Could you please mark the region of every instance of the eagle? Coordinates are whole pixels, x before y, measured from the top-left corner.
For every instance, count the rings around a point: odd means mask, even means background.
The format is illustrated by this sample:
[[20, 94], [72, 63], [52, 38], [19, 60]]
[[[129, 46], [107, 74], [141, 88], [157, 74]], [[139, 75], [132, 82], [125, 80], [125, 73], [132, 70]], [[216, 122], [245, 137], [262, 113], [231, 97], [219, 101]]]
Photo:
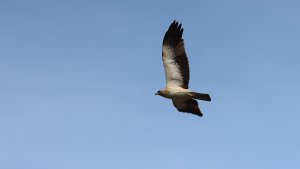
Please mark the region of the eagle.
[[165, 34], [163, 39], [162, 52], [162, 59], [164, 67], [166, 80], [166, 86], [164, 89], [158, 90], [155, 94], [172, 100], [173, 104], [179, 112], [184, 112], [193, 114], [202, 117], [203, 115], [199, 108], [198, 103], [195, 99], [207, 101], [211, 101], [209, 94], [195, 92], [189, 89], [189, 81], [190, 75], [188, 58], [185, 50], [182, 36], [183, 34], [183, 29], [181, 24], [174, 20]]

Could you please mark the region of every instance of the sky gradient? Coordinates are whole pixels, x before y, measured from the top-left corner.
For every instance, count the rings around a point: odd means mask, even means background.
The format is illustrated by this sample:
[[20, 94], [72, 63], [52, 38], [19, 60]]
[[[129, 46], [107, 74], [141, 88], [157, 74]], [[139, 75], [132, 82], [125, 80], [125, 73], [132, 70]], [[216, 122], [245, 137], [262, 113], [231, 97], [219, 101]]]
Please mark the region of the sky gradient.
[[[0, 2], [0, 132], [0, 168], [7, 169], [121, 169], [254, 169], [300, 169], [300, 112], [299, 108], [300, 36], [300, 2], [295, 0], [259, 0], [161, 1], [69, 1], [65, 0], [55, 1], [4, 1]], [[154, 95], [157, 90], [166, 86], [161, 56], [162, 39], [169, 25], [175, 19], [183, 24], [186, 50], [189, 57], [191, 74], [190, 89], [210, 94], [212, 102], [199, 102], [203, 114], [203, 118], [178, 112], [171, 101]]]

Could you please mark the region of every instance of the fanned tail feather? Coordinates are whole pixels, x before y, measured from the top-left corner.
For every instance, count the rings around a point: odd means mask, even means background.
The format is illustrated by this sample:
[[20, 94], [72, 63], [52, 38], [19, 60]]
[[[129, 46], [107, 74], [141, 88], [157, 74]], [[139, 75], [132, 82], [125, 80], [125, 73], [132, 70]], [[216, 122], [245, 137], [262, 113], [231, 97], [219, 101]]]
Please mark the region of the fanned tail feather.
[[195, 99], [207, 101], [211, 101], [211, 99], [209, 95], [210, 94], [200, 93], [194, 92], [190, 92], [191, 96]]

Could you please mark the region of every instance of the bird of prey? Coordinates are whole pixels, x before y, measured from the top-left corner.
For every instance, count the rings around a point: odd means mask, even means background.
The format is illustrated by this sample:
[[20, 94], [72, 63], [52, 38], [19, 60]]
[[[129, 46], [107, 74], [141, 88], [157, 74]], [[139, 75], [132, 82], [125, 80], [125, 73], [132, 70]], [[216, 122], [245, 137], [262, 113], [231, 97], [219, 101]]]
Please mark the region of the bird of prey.
[[175, 20], [171, 24], [163, 39], [162, 52], [162, 58], [165, 72], [166, 80], [166, 87], [163, 89], [157, 91], [155, 95], [159, 95], [165, 98], [171, 99], [174, 105], [179, 112], [191, 113], [202, 117], [203, 115], [198, 106], [198, 102], [195, 99], [207, 101], [211, 101], [209, 94], [199, 93], [191, 91], [188, 86], [190, 76], [188, 59], [185, 51], [183, 39], [182, 40], [183, 29], [179, 23]]

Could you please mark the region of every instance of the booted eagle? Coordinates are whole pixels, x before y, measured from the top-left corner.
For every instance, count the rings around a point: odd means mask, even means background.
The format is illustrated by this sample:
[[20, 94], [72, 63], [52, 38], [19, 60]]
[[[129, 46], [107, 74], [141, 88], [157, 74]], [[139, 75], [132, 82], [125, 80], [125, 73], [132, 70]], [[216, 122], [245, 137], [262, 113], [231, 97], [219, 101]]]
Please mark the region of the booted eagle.
[[174, 21], [170, 26], [163, 39], [162, 52], [162, 58], [165, 72], [166, 80], [166, 87], [158, 91], [155, 95], [159, 95], [172, 100], [173, 104], [177, 109], [178, 111], [183, 112], [191, 113], [199, 116], [203, 116], [198, 106], [198, 102], [195, 99], [207, 101], [211, 101], [209, 94], [200, 93], [194, 92], [188, 89], [189, 79], [190, 76], [189, 71], [189, 65], [187, 56], [185, 51], [183, 39], [182, 40], [183, 29], [178, 22]]

